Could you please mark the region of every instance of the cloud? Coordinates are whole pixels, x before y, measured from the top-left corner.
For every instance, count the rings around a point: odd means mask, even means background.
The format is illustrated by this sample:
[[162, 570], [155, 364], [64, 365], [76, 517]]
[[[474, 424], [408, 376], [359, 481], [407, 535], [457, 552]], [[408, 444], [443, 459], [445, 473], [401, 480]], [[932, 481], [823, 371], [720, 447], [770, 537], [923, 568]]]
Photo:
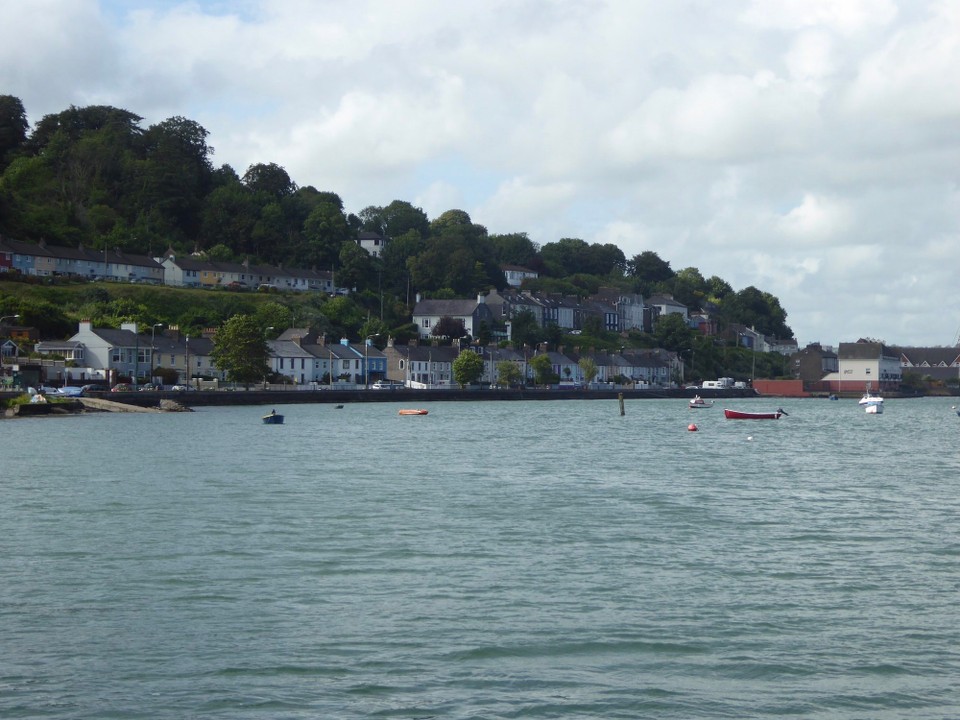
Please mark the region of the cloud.
[[156, 0], [41, 0], [10, 5], [0, 30], [0, 91], [21, 97], [32, 121], [73, 104], [107, 103], [126, 108], [152, 123], [180, 114], [209, 129], [217, 164], [229, 163], [241, 173], [255, 162], [277, 162], [299, 183], [340, 193], [350, 212], [404, 198], [435, 216], [452, 206], [463, 209], [492, 232], [526, 232], [540, 244], [568, 237], [618, 244], [627, 256], [654, 249], [676, 269], [694, 265], [706, 276], [719, 275], [739, 289], [750, 284], [778, 295], [798, 336], [832, 343], [866, 335], [913, 343], [953, 340], [956, 307], [921, 311], [905, 298], [954, 296], [948, 253], [960, 234], [956, 171], [960, 163], [960, 92], [960, 10], [949, 0], [735, 0], [731, 3], [664, 3], [653, 0], [425, 0], [318, 3], [307, 0], [160, 2]]
[[790, 241], [806, 245], [835, 242], [850, 230], [853, 219], [851, 211], [843, 201], [837, 198], [821, 197], [806, 193], [801, 204], [791, 210], [779, 219], [778, 228]]

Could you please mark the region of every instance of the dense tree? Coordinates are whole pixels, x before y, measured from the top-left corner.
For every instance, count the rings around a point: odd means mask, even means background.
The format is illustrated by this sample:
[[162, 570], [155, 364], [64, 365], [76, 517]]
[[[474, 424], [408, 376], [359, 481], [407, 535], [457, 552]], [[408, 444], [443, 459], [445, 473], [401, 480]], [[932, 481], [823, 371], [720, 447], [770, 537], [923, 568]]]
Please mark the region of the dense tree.
[[782, 338], [793, 338], [792, 330], [785, 324], [787, 314], [780, 305], [779, 300], [769, 293], [761, 291], [752, 285], [738, 292], [727, 296], [721, 306], [722, 314], [728, 322], [735, 322], [752, 328], [761, 333]]
[[627, 273], [642, 283], [650, 285], [669, 280], [673, 277], [674, 273], [671, 269], [669, 262], [662, 260], [656, 252], [650, 251], [644, 251], [631, 259], [627, 264]]
[[695, 331], [687, 325], [682, 315], [678, 313], [670, 313], [660, 317], [657, 321], [653, 334], [659, 347], [674, 351], [690, 347], [694, 337]]
[[6, 167], [13, 158], [14, 154], [20, 150], [26, 141], [29, 126], [25, 109], [20, 98], [8, 95], [0, 95], [0, 173]]
[[670, 290], [675, 300], [691, 308], [701, 307], [710, 292], [710, 287], [698, 269], [694, 267], [689, 267], [678, 271], [672, 279]]
[[339, 256], [342, 244], [349, 238], [349, 228], [341, 207], [337, 203], [327, 200], [320, 200], [315, 205], [303, 225], [303, 235], [304, 241], [295, 251], [294, 261], [304, 267], [330, 268], [339, 262]]
[[387, 238], [392, 239], [412, 231], [422, 238], [427, 236], [430, 232], [430, 222], [425, 212], [406, 201], [395, 200], [385, 207], [369, 206], [358, 213], [363, 229], [378, 233]]
[[523, 310], [515, 315], [512, 319], [511, 324], [511, 339], [515, 347], [520, 349], [523, 345], [534, 346], [539, 342], [540, 336], [540, 328], [533, 313], [528, 310]]
[[588, 385], [594, 381], [598, 373], [598, 368], [594, 360], [588, 357], [584, 357], [579, 360], [578, 365], [584, 378], [585, 384]]
[[529, 367], [533, 370], [535, 383], [539, 385], [545, 385], [553, 382], [557, 382], [559, 379], [553, 371], [551, 362], [549, 356], [545, 354], [539, 354], [532, 357], [528, 363]]
[[294, 193], [296, 189], [296, 185], [291, 179], [285, 169], [274, 163], [257, 163], [249, 167], [242, 178], [242, 182], [251, 190], [256, 193], [262, 193], [277, 201]]
[[217, 367], [225, 372], [229, 380], [247, 385], [264, 379], [269, 372], [268, 360], [269, 352], [263, 329], [252, 316], [244, 315], [237, 315], [226, 321], [218, 330], [213, 340], [212, 358]]
[[433, 337], [455, 339], [466, 336], [466, 331], [463, 319], [446, 316], [442, 316], [434, 325], [430, 332]]
[[199, 229], [204, 201], [212, 186], [212, 165], [209, 159], [214, 150], [205, 143], [209, 132], [196, 122], [178, 116], [170, 118], [149, 128], [142, 139], [146, 150], [145, 161], [141, 164], [142, 174], [138, 204], [140, 210], [155, 210], [162, 219], [162, 227], [157, 228], [158, 234], [157, 241], [170, 234], [194, 237]]
[[518, 363], [514, 361], [504, 360], [496, 363], [497, 383], [502, 386], [511, 387], [520, 384], [522, 380], [522, 372]]
[[482, 357], [473, 351], [468, 349], [461, 352], [452, 364], [453, 379], [457, 382], [461, 389], [479, 380], [483, 373], [484, 365]]
[[498, 263], [509, 264], [526, 267], [533, 265], [538, 255], [538, 246], [528, 237], [527, 233], [513, 233], [509, 234], [495, 234], [490, 236], [490, 240], [493, 246]]

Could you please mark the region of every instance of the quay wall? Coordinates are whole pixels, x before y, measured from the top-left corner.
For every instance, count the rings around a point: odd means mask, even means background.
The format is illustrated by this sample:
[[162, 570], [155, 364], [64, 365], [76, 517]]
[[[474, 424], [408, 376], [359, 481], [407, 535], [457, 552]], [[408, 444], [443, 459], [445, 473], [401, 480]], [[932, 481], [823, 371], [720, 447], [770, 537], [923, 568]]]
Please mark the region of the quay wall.
[[[418, 389], [401, 388], [390, 390], [278, 390], [158, 391], [119, 393], [90, 393], [91, 397], [142, 407], [157, 407], [161, 400], [171, 400], [188, 407], [242, 405], [277, 405], [303, 403], [318, 403], [339, 404], [369, 402], [400, 402], [410, 404], [446, 401], [533, 401], [615, 399], [621, 394], [626, 399], [692, 398], [696, 393], [707, 399], [751, 397], [756, 394], [751, 390], [688, 390], [682, 389], [606, 390], [518, 388], [514, 389]], [[15, 397], [18, 393], [0, 393], [0, 398]]]

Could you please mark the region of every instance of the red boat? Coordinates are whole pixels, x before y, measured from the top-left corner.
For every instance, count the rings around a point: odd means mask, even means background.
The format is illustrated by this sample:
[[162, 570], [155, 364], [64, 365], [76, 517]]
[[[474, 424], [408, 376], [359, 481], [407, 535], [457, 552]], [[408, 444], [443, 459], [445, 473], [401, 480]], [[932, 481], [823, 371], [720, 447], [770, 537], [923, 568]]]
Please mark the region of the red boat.
[[726, 419], [762, 419], [775, 420], [786, 414], [782, 409], [772, 412], [748, 412], [726, 409], [724, 409], [724, 414]]

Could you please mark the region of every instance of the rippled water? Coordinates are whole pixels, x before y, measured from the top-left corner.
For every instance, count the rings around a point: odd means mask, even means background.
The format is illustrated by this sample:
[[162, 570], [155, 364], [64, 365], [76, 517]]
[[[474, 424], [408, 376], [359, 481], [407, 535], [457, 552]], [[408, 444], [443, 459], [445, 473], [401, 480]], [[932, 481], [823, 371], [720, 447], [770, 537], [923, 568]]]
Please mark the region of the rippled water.
[[7, 718], [449, 718], [658, 717], [946, 718], [960, 716], [960, 646], [959, 421], [948, 400], [888, 401], [885, 415], [867, 417], [852, 401], [776, 400], [730, 401], [739, 408], [788, 410], [779, 422], [725, 421], [720, 407], [694, 411], [675, 401], [628, 401], [622, 418], [615, 401], [432, 403], [427, 417], [398, 417], [395, 404], [284, 406], [285, 426], [260, 425], [261, 408], [203, 408], [192, 414], [26, 419], [0, 422], [0, 716]]

